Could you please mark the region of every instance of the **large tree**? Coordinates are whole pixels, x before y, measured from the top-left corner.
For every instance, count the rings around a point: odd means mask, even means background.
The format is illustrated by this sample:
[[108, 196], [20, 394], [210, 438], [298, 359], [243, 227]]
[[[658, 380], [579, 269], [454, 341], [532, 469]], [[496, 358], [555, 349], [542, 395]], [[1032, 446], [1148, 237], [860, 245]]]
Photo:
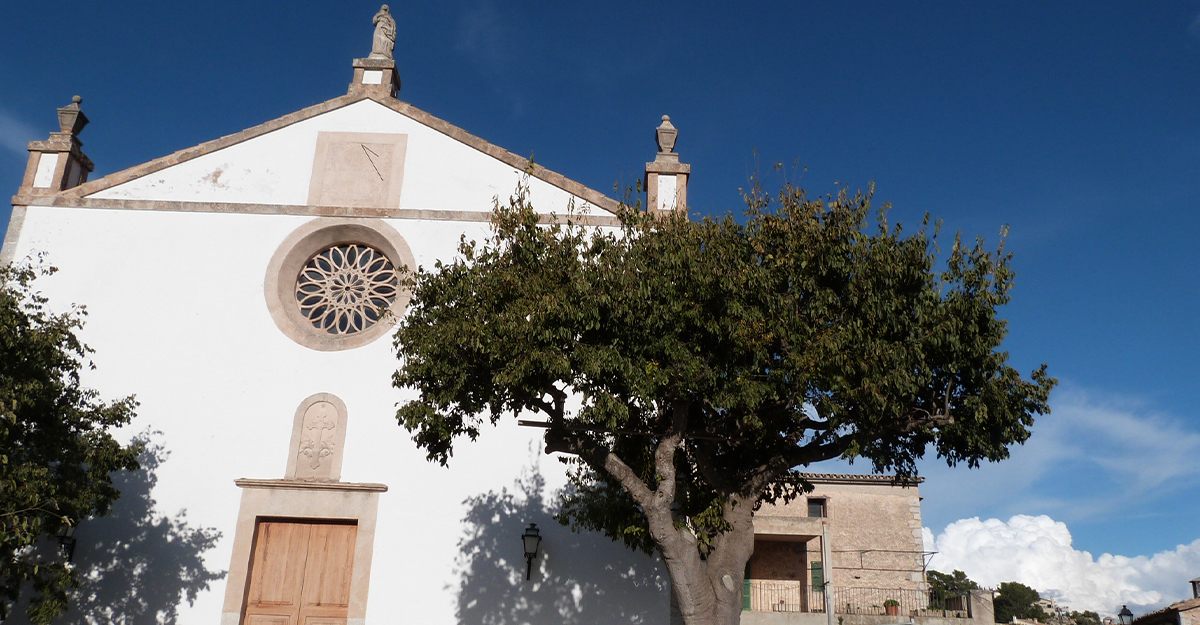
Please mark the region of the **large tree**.
[[[978, 584], [969, 578], [963, 571], [955, 569], [949, 574], [930, 569], [925, 573], [929, 589], [929, 608], [934, 609], [964, 609], [966, 604], [960, 599], [971, 591], [980, 589]], [[959, 607], [949, 608], [951, 604]]]
[[619, 211], [622, 227], [609, 230], [543, 221], [529, 204], [522, 186], [506, 204], [497, 201], [487, 241], [462, 241], [457, 259], [415, 272], [410, 281], [414, 297], [394, 339], [401, 362], [393, 383], [420, 393], [399, 408], [398, 419], [432, 460], [447, 464], [458, 438], [477, 439], [484, 424], [527, 411], [544, 415], [546, 451], [561, 453], [573, 468], [561, 520], [578, 529], [596, 529], [634, 548], [662, 554], [685, 624], [737, 624], [742, 607], [742, 577], [753, 548], [752, 513], [763, 502], [786, 501], [809, 487], [792, 469], [833, 458], [866, 459], [875, 471], [914, 476], [917, 460], [930, 450], [952, 465], [1007, 458], [1009, 446], [1026, 440], [1035, 414], [1045, 413], [1053, 381], [1041, 366], [1028, 381], [1009, 365], [1000, 345], [1007, 328], [996, 309], [1008, 301], [1014, 277], [1009, 254], [954, 240], [944, 260], [936, 256], [936, 234], [923, 227], [909, 235], [872, 208], [870, 193], [810, 199], [801, 189], [785, 185], [774, 199], [757, 190], [748, 194], [745, 216], [691, 221], [683, 214], [652, 215], [630, 207]]
[[121, 445], [107, 430], [130, 422], [136, 404], [131, 397], [108, 403], [100, 400], [96, 391], [81, 386], [79, 376], [89, 350], [76, 336], [84, 311], [78, 307], [60, 315], [48, 311], [46, 299], [33, 290], [32, 282], [38, 273], [30, 268], [0, 267], [0, 499], [0, 620], [4, 619], [24, 588], [33, 591], [27, 612], [32, 623], [47, 624], [66, 609], [69, 589], [79, 583], [74, 570], [54, 547], [53, 537], [59, 530], [77, 524], [80, 520], [106, 514], [119, 495], [110, 478], [113, 471], [138, 469], [136, 445]]
[[1035, 603], [1041, 599], [1040, 594], [1033, 588], [1017, 582], [1005, 582], [1000, 585], [994, 597], [995, 622], [1000, 623], [1010, 623], [1013, 618], [1032, 619], [1048, 623], [1049, 617], [1043, 609]]

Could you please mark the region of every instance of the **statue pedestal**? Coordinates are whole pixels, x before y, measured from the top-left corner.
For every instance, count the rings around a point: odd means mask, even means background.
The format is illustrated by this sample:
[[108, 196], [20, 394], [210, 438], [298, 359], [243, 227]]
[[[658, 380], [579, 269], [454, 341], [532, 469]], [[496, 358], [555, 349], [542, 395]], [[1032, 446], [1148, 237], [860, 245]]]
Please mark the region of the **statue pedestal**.
[[360, 58], [353, 61], [354, 73], [353, 80], [349, 87], [349, 94], [365, 93], [381, 97], [396, 97], [401, 85], [400, 78], [393, 59], [371, 58]]

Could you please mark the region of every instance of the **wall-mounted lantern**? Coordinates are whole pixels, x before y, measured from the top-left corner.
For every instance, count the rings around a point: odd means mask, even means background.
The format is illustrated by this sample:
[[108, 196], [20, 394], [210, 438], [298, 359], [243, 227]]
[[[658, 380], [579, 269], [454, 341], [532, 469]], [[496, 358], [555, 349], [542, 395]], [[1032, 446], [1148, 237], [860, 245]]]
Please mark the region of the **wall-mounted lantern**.
[[71, 562], [77, 541], [73, 536], [75, 529], [75, 524], [64, 524], [58, 528], [56, 533], [58, 540], [60, 553], [66, 558], [67, 562]]
[[535, 523], [531, 523], [522, 536], [525, 557], [527, 561], [527, 572], [526, 579], [529, 580], [531, 576], [532, 561], [537, 557], [538, 550], [541, 539], [540, 532]]
[[1118, 614], [1118, 616], [1122, 625], [1131, 625], [1133, 620], [1133, 616], [1132, 612], [1128, 609], [1126, 605], [1123, 605], [1122, 610]]

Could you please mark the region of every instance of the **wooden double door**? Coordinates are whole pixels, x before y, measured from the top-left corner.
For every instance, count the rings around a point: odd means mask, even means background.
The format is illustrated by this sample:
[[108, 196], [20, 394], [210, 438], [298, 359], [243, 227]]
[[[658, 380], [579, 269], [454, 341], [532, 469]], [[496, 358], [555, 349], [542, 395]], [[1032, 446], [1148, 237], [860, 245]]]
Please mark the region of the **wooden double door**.
[[352, 524], [296, 521], [292, 520], [263, 520], [257, 524], [242, 625], [345, 625], [347, 621], [357, 526]]

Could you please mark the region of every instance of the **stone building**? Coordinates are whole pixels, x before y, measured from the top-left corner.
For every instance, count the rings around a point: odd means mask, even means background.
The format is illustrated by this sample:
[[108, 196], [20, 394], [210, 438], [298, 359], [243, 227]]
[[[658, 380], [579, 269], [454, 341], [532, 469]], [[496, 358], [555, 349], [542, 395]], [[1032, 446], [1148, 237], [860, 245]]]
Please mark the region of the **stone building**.
[[[23, 262], [42, 254], [60, 270], [37, 284], [53, 304], [86, 303], [90, 315], [82, 337], [94, 350], [98, 368], [85, 381], [110, 397], [136, 394], [140, 404], [134, 432], [148, 442], [143, 472], [118, 479], [124, 495], [112, 516], [80, 522], [73, 558], [86, 583], [63, 623], [140, 622], [177, 615], [179, 624], [418, 623], [650, 623], [668, 620], [669, 590], [661, 564], [596, 535], [576, 535], [552, 522], [553, 489], [565, 483], [560, 464], [540, 453], [540, 433], [504, 419], [495, 431], [458, 450], [449, 470], [430, 464], [394, 420], [395, 405], [410, 396], [389, 383], [397, 361], [387, 337], [393, 319], [375, 314], [372, 302], [403, 314], [396, 269], [454, 258], [460, 237], [486, 238], [493, 197], [507, 197], [526, 175], [532, 204], [545, 221], [575, 211], [577, 220], [598, 227], [616, 226], [616, 201], [397, 99], [401, 79], [390, 53], [395, 32], [381, 9], [371, 56], [353, 61], [348, 93], [246, 130], [96, 179], [79, 137], [88, 122], [78, 98], [58, 111], [59, 131], [29, 145], [30, 157], [0, 254], [0, 263]], [[754, 525], [760, 535], [749, 578], [791, 584], [749, 609], [815, 614], [811, 588], [825, 588], [850, 610], [871, 615], [886, 599], [867, 590], [905, 591], [904, 614], [925, 617], [918, 488], [894, 486], [884, 477], [812, 475], [817, 490], [804, 501], [762, 509]], [[647, 164], [648, 207], [670, 211], [685, 206], [689, 170], [674, 150], [675, 129], [663, 118], [655, 160]], [[530, 522], [541, 526], [543, 541], [531, 582], [525, 582], [521, 533]]]
[[1193, 594], [1193, 598], [1173, 603], [1160, 610], [1137, 617], [1132, 621], [1133, 625], [1200, 625], [1200, 576], [1189, 582]]
[[1133, 625], [1200, 625], [1200, 597], [1174, 603], [1160, 610], [1140, 616], [1133, 620]]
[[942, 598], [930, 593], [925, 577], [926, 556], [921, 535], [920, 478], [899, 484], [891, 476], [869, 475], [804, 474], [815, 490], [800, 499], [783, 505], [764, 505], [754, 516], [755, 548], [746, 573], [743, 623], [779, 623], [812, 624], [828, 622], [828, 608], [843, 622], [869, 624], [905, 620], [992, 623], [993, 612], [990, 591]]
[[[924, 555], [921, 533], [920, 500], [917, 484], [906, 485], [894, 484], [890, 476], [862, 475], [805, 474], [815, 489], [802, 500], [783, 505], [764, 505], [755, 515], [756, 549], [750, 562], [748, 579], [753, 590], [779, 585], [765, 582], [800, 581], [808, 589], [823, 589], [826, 577], [833, 588], [844, 589], [925, 590]], [[796, 607], [806, 610], [816, 609], [822, 603], [808, 598]], [[755, 595], [753, 602], [758, 603], [764, 599]], [[829, 568], [821, 566], [828, 558]]]

